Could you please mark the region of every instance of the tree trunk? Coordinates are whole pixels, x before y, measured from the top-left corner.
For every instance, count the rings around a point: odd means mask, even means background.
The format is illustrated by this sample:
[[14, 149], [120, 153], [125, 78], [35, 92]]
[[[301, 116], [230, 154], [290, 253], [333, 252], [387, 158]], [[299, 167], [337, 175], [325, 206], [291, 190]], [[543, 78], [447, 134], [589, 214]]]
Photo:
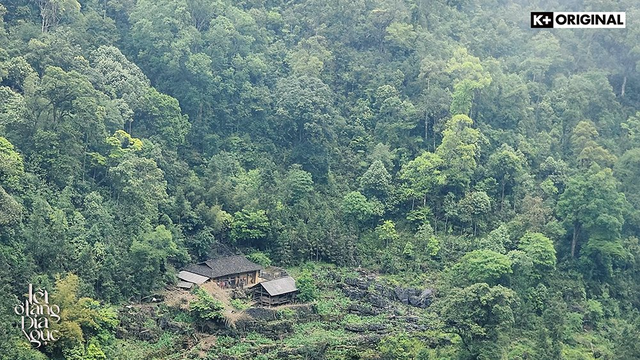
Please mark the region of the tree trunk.
[[621, 86], [621, 97], [624, 97], [625, 93], [626, 84], [627, 80], [627, 76], [625, 75], [623, 79], [623, 82]]
[[574, 224], [574, 228], [572, 240], [571, 251], [571, 257], [574, 258], [575, 256], [575, 251], [577, 243], [578, 235], [579, 237], [580, 225], [578, 224]]
[[86, 155], [88, 147], [88, 132], [85, 132], [85, 136], [83, 153], [82, 168], [82, 183], [86, 182], [85, 181], [86, 161]]
[[424, 140], [426, 146], [428, 143], [428, 126], [429, 122], [428, 117], [428, 115], [425, 111], [425, 117], [424, 134]]
[[506, 183], [503, 178], [502, 184], [501, 199], [501, 209], [500, 207], [501, 212], [503, 211], [503, 207], [505, 194], [505, 189]]

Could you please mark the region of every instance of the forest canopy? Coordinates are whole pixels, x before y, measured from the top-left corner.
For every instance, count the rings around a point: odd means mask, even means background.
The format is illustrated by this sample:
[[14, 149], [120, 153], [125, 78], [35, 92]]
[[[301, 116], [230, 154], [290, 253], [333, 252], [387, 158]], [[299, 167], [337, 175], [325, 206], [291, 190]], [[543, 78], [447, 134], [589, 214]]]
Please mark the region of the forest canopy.
[[[130, 357], [143, 346], [131, 341], [123, 351], [118, 310], [129, 303], [138, 303], [175, 283], [178, 269], [211, 257], [219, 247], [251, 255], [263, 263], [302, 270], [306, 300], [316, 301], [318, 310], [331, 290], [313, 272], [317, 264], [367, 269], [392, 282], [436, 289], [435, 303], [419, 316], [431, 327], [418, 334], [392, 333], [374, 343], [378, 355], [354, 350], [362, 358], [560, 359], [640, 359], [640, 244], [640, 26], [640, 8], [636, 1], [406, 0], [269, 1], [187, 0], [5, 0], [0, 5], [0, 293], [0, 354], [10, 359], [57, 358], [84, 359]], [[53, 345], [32, 349], [14, 325], [14, 309], [29, 283], [51, 290], [68, 311], [62, 314], [63, 338]], [[626, 29], [530, 29], [529, 13], [542, 10], [626, 11]], [[200, 292], [199, 319], [220, 318], [217, 301]], [[327, 339], [328, 358], [347, 358]]]

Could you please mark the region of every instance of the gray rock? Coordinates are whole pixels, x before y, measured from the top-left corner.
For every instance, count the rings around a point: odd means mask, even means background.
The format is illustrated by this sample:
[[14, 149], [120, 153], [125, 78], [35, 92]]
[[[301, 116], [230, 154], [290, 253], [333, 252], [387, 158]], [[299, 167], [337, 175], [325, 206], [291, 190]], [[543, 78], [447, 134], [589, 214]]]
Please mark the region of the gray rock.
[[352, 314], [365, 315], [374, 316], [380, 314], [381, 312], [379, 309], [368, 306], [365, 306], [361, 304], [352, 304], [348, 307], [347, 311]]
[[405, 304], [408, 304], [409, 300], [409, 294], [406, 288], [396, 287], [394, 290], [395, 295], [397, 300]]
[[342, 289], [344, 294], [352, 300], [359, 300], [363, 299], [366, 296], [367, 292], [356, 288], [344, 288], [346, 289]]
[[373, 306], [379, 308], [384, 308], [388, 306], [388, 300], [381, 296], [376, 294], [370, 294], [368, 301]]
[[434, 293], [433, 289], [425, 289], [420, 295], [419, 300], [420, 298], [419, 307], [424, 308], [430, 306], [433, 301]]

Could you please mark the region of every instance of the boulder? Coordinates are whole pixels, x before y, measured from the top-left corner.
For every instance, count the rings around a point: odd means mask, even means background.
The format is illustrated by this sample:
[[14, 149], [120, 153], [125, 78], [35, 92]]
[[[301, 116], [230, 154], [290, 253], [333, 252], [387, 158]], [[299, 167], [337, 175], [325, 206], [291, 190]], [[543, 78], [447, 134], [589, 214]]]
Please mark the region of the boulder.
[[370, 294], [369, 297], [368, 302], [373, 306], [379, 308], [386, 308], [388, 305], [388, 300], [381, 296], [377, 294]]
[[354, 303], [349, 306], [347, 310], [350, 314], [367, 315], [374, 316], [380, 314], [381, 312], [379, 309], [368, 306], [365, 306], [361, 304]]
[[352, 300], [360, 300], [364, 298], [367, 294], [367, 292], [363, 290], [356, 288], [346, 288], [342, 289], [343, 293]]
[[394, 290], [395, 295], [397, 300], [405, 304], [408, 304], [410, 295], [407, 288], [396, 287]]
[[424, 308], [430, 306], [433, 301], [434, 294], [434, 290], [429, 288], [424, 290], [423, 290], [419, 297], [419, 307]]

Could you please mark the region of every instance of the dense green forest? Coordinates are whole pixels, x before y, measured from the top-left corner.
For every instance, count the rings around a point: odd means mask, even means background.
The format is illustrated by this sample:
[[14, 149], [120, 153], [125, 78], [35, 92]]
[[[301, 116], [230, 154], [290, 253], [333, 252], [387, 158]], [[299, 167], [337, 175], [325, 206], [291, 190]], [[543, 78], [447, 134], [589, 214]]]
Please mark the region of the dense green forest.
[[[640, 359], [640, 25], [640, 7], [635, 0], [288, 0], [2, 0], [0, 4], [0, 325], [0, 357], [11, 359], [257, 358], [250, 348], [263, 343], [299, 349], [297, 353], [263, 352], [261, 358], [478, 359]], [[123, 311], [176, 282], [177, 269], [206, 258], [219, 246], [282, 267], [295, 273], [317, 320], [295, 328], [289, 337], [272, 340], [252, 332], [249, 337], [220, 336], [211, 351], [190, 352], [169, 329], [156, 340], [123, 333], [127, 318]], [[349, 338], [337, 322], [365, 325], [383, 318], [346, 314], [349, 300], [333, 286], [363, 268], [388, 285], [435, 289], [433, 304], [415, 313], [420, 331], [391, 330], [355, 349], [339, 341]], [[62, 310], [59, 341], [35, 349], [19, 331], [14, 311], [29, 283], [48, 289]], [[529, 11], [626, 11], [626, 29], [530, 29]], [[199, 305], [180, 319], [195, 332], [206, 332], [197, 321], [217, 318], [202, 294]]]

